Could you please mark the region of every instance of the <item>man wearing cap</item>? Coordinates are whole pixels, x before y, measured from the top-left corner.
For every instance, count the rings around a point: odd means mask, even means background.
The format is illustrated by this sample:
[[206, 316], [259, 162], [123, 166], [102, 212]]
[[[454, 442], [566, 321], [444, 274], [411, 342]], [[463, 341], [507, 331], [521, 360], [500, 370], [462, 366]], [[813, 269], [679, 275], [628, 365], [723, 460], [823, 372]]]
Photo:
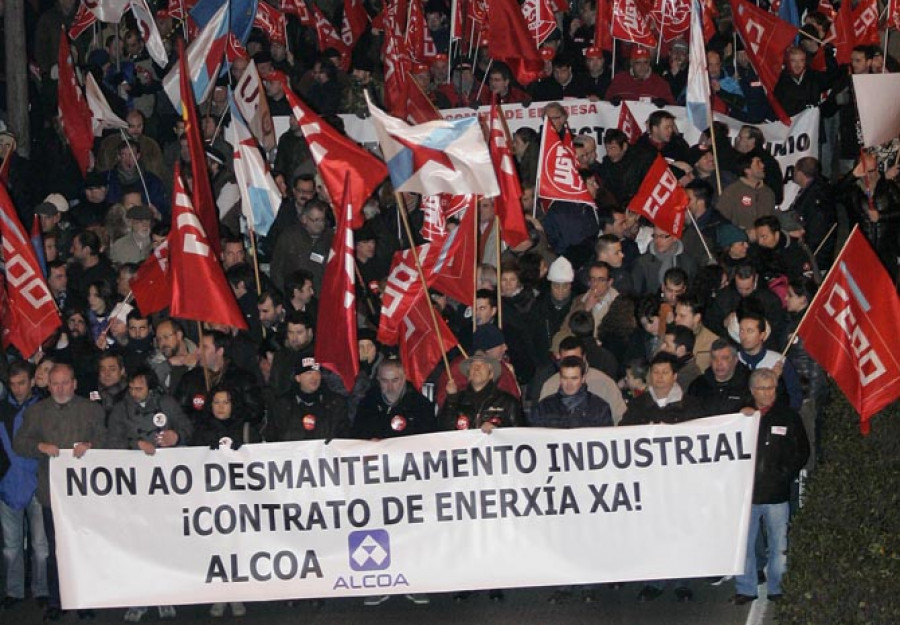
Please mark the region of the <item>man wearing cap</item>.
[[[515, 373], [512, 368], [505, 360], [508, 349], [503, 331], [492, 323], [487, 323], [478, 327], [473, 336], [472, 351], [481, 351], [500, 362], [499, 376], [494, 379], [497, 386], [517, 399], [521, 397], [521, 390], [516, 380]], [[464, 359], [461, 354], [450, 363], [452, 378], [457, 388], [463, 387], [466, 382], [466, 375], [461, 369]], [[444, 405], [448, 392], [448, 383], [446, 369], [442, 367], [437, 384], [437, 402], [440, 406]]]
[[650, 50], [642, 46], [635, 46], [630, 59], [630, 72], [618, 72], [613, 79], [606, 94], [607, 99], [616, 105], [623, 100], [636, 101], [651, 101], [658, 106], [675, 105], [669, 84], [660, 76], [653, 73], [650, 62]]
[[592, 101], [596, 101], [604, 99], [612, 79], [610, 70], [607, 64], [604, 52], [601, 47], [591, 46], [586, 49], [584, 53], [585, 57], [584, 69], [577, 73], [585, 87], [585, 95]]
[[352, 69], [349, 83], [342, 96], [340, 112], [357, 115], [362, 118], [368, 117], [368, 107], [365, 96], [366, 92], [374, 104], [380, 107], [384, 99], [384, 86], [382, 81], [374, 76], [375, 70], [375, 64], [362, 50], [358, 50], [353, 56]]
[[495, 381], [501, 376], [501, 362], [480, 349], [461, 363], [460, 370], [467, 380], [466, 387], [460, 390], [453, 379], [447, 380], [447, 397], [438, 417], [444, 430], [463, 430], [479, 428], [488, 433], [496, 427], [510, 427], [525, 425], [519, 400], [508, 393], [499, 389]]
[[702, 181], [710, 186], [713, 192], [713, 199], [718, 198], [719, 182], [723, 190], [738, 178], [730, 171], [720, 166], [717, 179], [715, 158], [713, 151], [710, 147], [704, 144], [699, 144], [690, 148], [686, 162], [693, 167], [693, 176], [694, 180]]
[[378, 387], [373, 387], [368, 391], [357, 409], [352, 431], [353, 438], [376, 440], [432, 432], [437, 430], [434, 405], [418, 392], [413, 387], [407, 380], [402, 364], [398, 358], [383, 359], [377, 370]]
[[[59, 207], [55, 204], [46, 200], [34, 207], [34, 214], [38, 215], [42, 234], [46, 235], [51, 232], [57, 232], [56, 242], [59, 255], [64, 260], [69, 258], [74, 235], [72, 226], [67, 220], [63, 220], [63, 213], [59, 211]], [[30, 221], [28, 225], [30, 228]]]
[[83, 229], [93, 224], [103, 224], [110, 204], [107, 200], [108, 187], [105, 177], [98, 171], [87, 172], [85, 179], [84, 191], [82, 199], [73, 208], [69, 217], [79, 229]]
[[452, 108], [474, 106], [478, 104], [476, 97], [478, 86], [474, 78], [472, 62], [465, 58], [461, 58], [454, 62], [451, 81], [438, 86], [438, 91], [446, 97]]
[[549, 351], [552, 339], [559, 331], [573, 306], [572, 287], [575, 276], [571, 262], [566, 257], [560, 256], [550, 265], [546, 278], [550, 283], [550, 289], [539, 296], [537, 303], [537, 311], [536, 315], [542, 325], [540, 334], [543, 344], [538, 346], [538, 353], [543, 355]]
[[[265, 74], [260, 71], [266, 94], [266, 99], [271, 116], [285, 116], [292, 115], [292, 110], [285, 93], [284, 88], [284, 84], [279, 80], [268, 79], [266, 76], [271, 73], [271, 69]], [[269, 62], [271, 66], [271, 57], [269, 57]]]
[[320, 365], [312, 354], [302, 358], [293, 368], [291, 391], [278, 398], [265, 432], [266, 440], [273, 442], [332, 439], [349, 437], [351, 426], [348, 416], [346, 399], [336, 394], [323, 385]]
[[114, 242], [111, 246], [109, 256], [112, 262], [116, 264], [131, 263], [140, 263], [148, 257], [151, 247], [151, 233], [153, 214], [152, 210], [145, 205], [138, 205], [130, 208], [126, 214], [130, 229], [130, 233]]

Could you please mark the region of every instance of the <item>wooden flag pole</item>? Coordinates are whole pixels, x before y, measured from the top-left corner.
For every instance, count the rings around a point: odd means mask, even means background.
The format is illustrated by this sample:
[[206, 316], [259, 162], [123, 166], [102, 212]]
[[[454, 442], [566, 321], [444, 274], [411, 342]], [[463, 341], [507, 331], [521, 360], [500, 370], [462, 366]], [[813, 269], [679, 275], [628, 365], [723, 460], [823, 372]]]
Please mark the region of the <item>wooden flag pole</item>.
[[[204, 375], [205, 386], [207, 393], [210, 391], [211, 385], [210, 378], [210, 374], [208, 369], [206, 363], [201, 354], [199, 360], [201, 364]], [[198, 340], [200, 345], [200, 349], [202, 349], [203, 337], [204, 337], [203, 333], [202, 324], [199, 320], [196, 321], [198, 329]]]
[[423, 287], [423, 295], [428, 301], [428, 306], [436, 336], [441, 352], [442, 358], [448, 378], [452, 380], [452, 375], [449, 362], [437, 321], [433, 306], [431, 302], [426, 278], [417, 253], [412, 231], [409, 224], [406, 208], [402, 195], [399, 191], [395, 191], [395, 194], [402, 223], [410, 243], [410, 250], [416, 265], [417, 270]]
[[[784, 348], [781, 353], [781, 359], [783, 360], [796, 338], [809, 310], [812, 309], [815, 303], [821, 295], [824, 289], [819, 288], [812, 300], [808, 305], [803, 317], [797, 327], [791, 334]], [[852, 237], [853, 233], [860, 227], [857, 224], [852, 230], [845, 243], [825, 277], [822, 281], [822, 284], [826, 283], [832, 272], [837, 268], [840, 263], [838, 261], [846, 246]]]

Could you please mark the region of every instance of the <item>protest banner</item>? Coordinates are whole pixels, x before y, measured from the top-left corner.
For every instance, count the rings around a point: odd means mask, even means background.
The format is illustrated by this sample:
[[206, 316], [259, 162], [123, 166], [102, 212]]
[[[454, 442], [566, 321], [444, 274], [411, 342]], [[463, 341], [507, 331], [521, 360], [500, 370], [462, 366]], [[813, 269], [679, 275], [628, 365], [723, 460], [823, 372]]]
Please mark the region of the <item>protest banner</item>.
[[669, 425], [559, 430], [521, 428], [432, 434], [377, 442], [343, 440], [246, 445], [237, 450], [197, 448], [160, 449], [153, 457], [137, 451], [92, 450], [79, 460], [66, 451], [49, 463], [63, 609], [407, 593], [726, 575], [743, 571], [759, 418], [734, 414]]
[[[807, 156], [819, 157], [819, 109], [808, 109], [793, 117], [791, 127], [778, 122], [756, 124], [762, 132], [766, 142], [765, 147], [779, 163], [784, 173], [785, 188], [782, 208], [789, 208], [800, 187], [792, 181], [794, 163], [801, 158]], [[585, 99], [567, 99], [559, 102], [568, 113], [568, 126], [577, 134], [588, 134], [597, 140], [598, 160], [602, 160], [605, 152], [601, 137], [607, 128], [618, 128], [621, 108], [608, 102], [595, 102]], [[529, 127], [540, 133], [543, 117], [543, 103], [532, 103], [527, 107], [521, 104], [509, 104], [502, 107], [510, 132], [514, 132], [521, 127]], [[370, 120], [351, 115], [342, 115], [347, 134], [360, 143], [374, 145], [377, 140]], [[691, 146], [699, 141], [700, 131], [689, 122], [685, 107], [668, 106], [664, 109], [675, 115], [677, 128]], [[440, 111], [445, 119], [456, 119], [478, 115], [486, 122], [490, 107], [484, 106], [477, 110], [471, 108], [449, 109]], [[658, 108], [650, 102], [630, 102], [626, 103], [643, 130], [648, 116]], [[728, 126], [732, 143], [736, 139], [743, 122], [717, 113], [714, 117]]]

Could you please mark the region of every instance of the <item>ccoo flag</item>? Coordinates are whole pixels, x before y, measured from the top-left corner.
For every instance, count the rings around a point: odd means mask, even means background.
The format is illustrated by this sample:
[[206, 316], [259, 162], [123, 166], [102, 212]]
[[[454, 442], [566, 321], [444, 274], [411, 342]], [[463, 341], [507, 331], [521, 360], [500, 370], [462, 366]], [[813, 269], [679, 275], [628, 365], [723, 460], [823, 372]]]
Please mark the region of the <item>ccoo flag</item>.
[[869, 432], [869, 418], [900, 396], [900, 336], [896, 331], [896, 322], [900, 317], [900, 300], [889, 275], [864, 235], [855, 227], [797, 329], [806, 350], [834, 379], [861, 417], [860, 429], [865, 434]]

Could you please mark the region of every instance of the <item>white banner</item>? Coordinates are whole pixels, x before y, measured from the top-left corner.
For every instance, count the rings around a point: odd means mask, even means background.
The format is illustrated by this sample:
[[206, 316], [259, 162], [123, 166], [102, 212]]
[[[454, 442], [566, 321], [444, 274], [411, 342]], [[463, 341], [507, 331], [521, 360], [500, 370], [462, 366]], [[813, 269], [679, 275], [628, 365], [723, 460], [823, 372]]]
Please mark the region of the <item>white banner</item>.
[[[757, 124], [766, 139], [766, 148], [780, 164], [784, 173], [785, 187], [782, 208], [787, 209], [800, 188], [792, 181], [793, 169], [795, 162], [805, 156], [819, 157], [819, 109], [808, 109], [795, 116], [789, 128], [780, 122]], [[598, 159], [602, 160], [605, 152], [601, 139], [606, 129], [617, 127], [621, 108], [606, 102], [594, 102], [584, 99], [568, 99], [560, 102], [569, 113], [568, 124], [576, 134], [588, 134], [598, 140]], [[528, 107], [518, 104], [503, 105], [503, 109], [511, 133], [526, 125], [540, 133], [543, 113], [543, 103], [533, 103]], [[352, 115], [342, 115], [347, 134], [360, 143], [371, 145], [378, 144], [371, 121]], [[685, 108], [671, 106], [665, 108], [676, 117], [676, 125], [690, 145], [696, 144], [701, 132], [689, 123]], [[486, 122], [490, 107], [485, 106], [478, 110], [470, 108], [441, 110], [445, 119], [456, 119], [478, 115]], [[644, 131], [646, 119], [657, 107], [650, 103], [628, 101], [628, 105]], [[728, 124], [732, 143], [736, 139], [743, 122], [716, 113], [716, 120]]]
[[50, 472], [63, 605], [65, 609], [405, 593], [728, 575], [742, 572], [752, 491], [758, 418], [732, 414], [673, 425], [567, 430], [501, 429], [488, 436], [476, 430], [371, 442], [343, 441], [247, 445], [236, 451], [198, 448], [166, 449], [151, 457], [137, 451], [90, 451], [79, 461], [66, 452], [51, 461]]

